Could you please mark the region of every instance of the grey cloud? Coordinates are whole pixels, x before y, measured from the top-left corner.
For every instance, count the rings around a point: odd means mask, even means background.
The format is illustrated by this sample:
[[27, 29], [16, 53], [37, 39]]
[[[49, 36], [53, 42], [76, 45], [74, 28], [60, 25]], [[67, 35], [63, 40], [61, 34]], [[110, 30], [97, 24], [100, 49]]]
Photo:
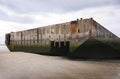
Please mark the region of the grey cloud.
[[119, 4], [118, 5], [120, 4], [120, 0], [0, 0], [0, 4], [3, 5], [4, 5], [13, 10], [17, 12], [25, 13], [34, 12], [65, 12], [74, 11], [90, 7], [94, 7], [108, 5], [115, 5]]
[[[47, 12], [50, 13], [48, 12], [52, 13], [52, 12], [54, 13], [59, 12], [57, 13], [61, 12], [59, 13], [63, 12], [62, 13], [66, 12], [75, 11], [91, 7], [95, 7], [107, 5], [115, 5], [115, 6], [120, 4], [120, 0], [103, 0], [105, 1], [101, 0], [0, 0], [0, 5], [4, 6], [8, 9], [10, 9], [10, 10], [15, 12], [16, 13], [27, 13], [25, 14], [30, 13], [38, 12], [47, 13]], [[11, 16], [7, 15], [8, 14], [1, 11], [0, 12], [0, 19], [3, 20], [12, 21], [22, 23], [30, 23], [34, 22], [34, 19], [28, 16], [23, 17], [19, 16]]]
[[25, 24], [34, 22], [33, 18], [32, 18], [25, 16], [24, 17], [20, 16], [10, 16], [8, 15], [4, 12], [0, 11], [0, 20], [7, 21], [20, 23]]
[[4, 16], [6, 16], [6, 14], [4, 12], [0, 11], [0, 18]]

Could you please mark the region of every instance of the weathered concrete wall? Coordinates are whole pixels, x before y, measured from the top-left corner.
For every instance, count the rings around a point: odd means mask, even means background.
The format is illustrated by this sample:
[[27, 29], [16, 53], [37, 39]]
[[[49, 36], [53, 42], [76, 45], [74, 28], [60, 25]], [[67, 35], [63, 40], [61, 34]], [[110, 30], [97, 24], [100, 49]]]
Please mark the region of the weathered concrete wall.
[[93, 30], [93, 34], [92, 34], [94, 38], [99, 39], [97, 40], [110, 41], [120, 41], [119, 37], [118, 37], [108, 30], [101, 25], [95, 21], [93, 21], [93, 27], [94, 25]]
[[[98, 47], [99, 55], [101, 55], [101, 57], [104, 57], [104, 53], [101, 53], [101, 49], [102, 50], [109, 52], [110, 52], [109, 49], [111, 49], [112, 46], [114, 48], [111, 53], [111, 56], [117, 56], [120, 54], [118, 53], [114, 55], [113, 54], [115, 50], [120, 48], [120, 41], [119, 37], [118, 37], [106, 29], [101, 25], [91, 18], [89, 19], [81, 19], [83, 18], [79, 19], [69, 22], [58, 24], [32, 29], [16, 32], [12, 32], [6, 35], [6, 43], [11, 51], [17, 51], [34, 52], [39, 53], [43, 52], [45, 54], [64, 55], [70, 53], [73, 55], [78, 56], [87, 56], [84, 54], [79, 53], [81, 49], [83, 51], [88, 55], [90, 55], [91, 54], [87, 54], [90, 50], [92, 51], [95, 56], [93, 57], [100, 57], [96, 54], [96, 50], [93, 52], [93, 49], [96, 47]], [[93, 48], [91, 49], [90, 45], [91, 46], [92, 44]], [[109, 44], [107, 45], [107, 42], [109, 42]], [[105, 48], [104, 50], [105, 46], [106, 46], [109, 46]], [[11, 40], [10, 41], [10, 42], [7, 41]], [[88, 50], [89, 49], [89, 51], [85, 51]], [[105, 43], [100, 43], [103, 42]], [[115, 46], [116, 44], [116, 48]], [[87, 47], [88, 49], [86, 49]], [[98, 44], [100, 45], [97, 45]]]
[[42, 43], [48, 43], [50, 41], [55, 41], [57, 42], [62, 41], [66, 41], [77, 42], [79, 38], [82, 38], [90, 35], [91, 27], [92, 24], [91, 23], [92, 19], [82, 19], [78, 20], [78, 19], [75, 21], [67, 22], [65, 23], [57, 24], [49, 26], [37, 28], [36, 29], [24, 30], [26, 31], [13, 32], [9, 35], [11, 35], [11, 44], [27, 44]]
[[92, 19], [79, 19], [81, 20], [77, 19], [78, 20], [74, 21], [58, 24], [52, 25], [50, 26], [42, 27], [34, 29], [27, 30], [23, 31], [15, 32], [10, 33], [10, 38], [11, 44], [34, 44], [38, 43], [45, 44], [51, 42], [49, 41], [54, 41], [58, 42], [63, 41], [70, 41], [74, 43], [77, 42], [81, 42], [80, 39], [86, 37], [84, 38], [91, 36], [95, 37], [96, 39], [103, 40], [119, 40], [119, 38], [109, 31], [102, 26], [91, 18]]

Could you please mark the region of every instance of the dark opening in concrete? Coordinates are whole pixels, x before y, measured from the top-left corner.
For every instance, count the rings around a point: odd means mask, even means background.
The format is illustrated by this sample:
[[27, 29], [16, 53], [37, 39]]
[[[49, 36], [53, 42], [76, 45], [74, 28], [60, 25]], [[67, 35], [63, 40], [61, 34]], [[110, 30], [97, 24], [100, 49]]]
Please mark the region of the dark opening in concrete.
[[51, 41], [50, 45], [50, 49], [52, 53], [54, 49], [54, 41]]
[[62, 53], [66, 52], [64, 50], [64, 45], [65, 47], [64, 42], [65, 41], [61, 41], [60, 44], [60, 52]]
[[10, 45], [10, 34], [7, 34], [6, 37], [6, 44], [9, 45]]
[[65, 51], [67, 55], [68, 54], [70, 49], [70, 42], [68, 41], [64, 42], [66, 43], [65, 47]]
[[55, 42], [55, 51], [59, 53], [59, 42]]
[[50, 45], [51, 53], [55, 53], [57, 55], [68, 55], [70, 47], [70, 42], [69, 41], [63, 42], [65, 41], [57, 42], [51, 41]]

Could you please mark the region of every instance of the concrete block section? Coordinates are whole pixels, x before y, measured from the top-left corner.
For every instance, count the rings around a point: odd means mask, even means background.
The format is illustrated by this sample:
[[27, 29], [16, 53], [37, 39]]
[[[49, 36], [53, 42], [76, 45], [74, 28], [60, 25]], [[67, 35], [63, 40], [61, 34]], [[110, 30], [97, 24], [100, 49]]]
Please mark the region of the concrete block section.
[[90, 38], [83, 43], [83, 44], [78, 46], [70, 55], [72, 57], [87, 58], [105, 58], [103, 59], [108, 58], [120, 58], [120, 42], [106, 42], [98, 40], [94, 38]]
[[74, 57], [93, 58], [120, 58], [120, 38], [105, 28], [97, 22], [92, 18], [88, 19], [82, 19], [82, 17], [79, 21], [79, 19], [72, 21], [59, 24], [52, 25], [44, 27], [40, 27], [38, 28], [32, 29], [16, 32], [12, 32], [8, 34], [6, 34], [6, 44], [11, 51], [22, 51], [35, 53], [53, 55], [62, 55]]

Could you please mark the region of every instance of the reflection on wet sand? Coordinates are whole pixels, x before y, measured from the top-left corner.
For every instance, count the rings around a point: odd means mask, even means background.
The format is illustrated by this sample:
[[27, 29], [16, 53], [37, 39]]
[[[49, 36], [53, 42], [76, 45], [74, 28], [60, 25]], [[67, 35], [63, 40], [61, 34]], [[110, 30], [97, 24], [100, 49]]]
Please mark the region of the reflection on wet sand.
[[81, 60], [79, 59], [78, 61], [69, 59], [63, 57], [55, 56], [48, 56], [33, 54], [29, 53], [17, 52], [9, 52], [7, 48], [4, 46], [0, 46], [0, 79], [119, 79], [120, 77], [120, 60], [93, 60]]

